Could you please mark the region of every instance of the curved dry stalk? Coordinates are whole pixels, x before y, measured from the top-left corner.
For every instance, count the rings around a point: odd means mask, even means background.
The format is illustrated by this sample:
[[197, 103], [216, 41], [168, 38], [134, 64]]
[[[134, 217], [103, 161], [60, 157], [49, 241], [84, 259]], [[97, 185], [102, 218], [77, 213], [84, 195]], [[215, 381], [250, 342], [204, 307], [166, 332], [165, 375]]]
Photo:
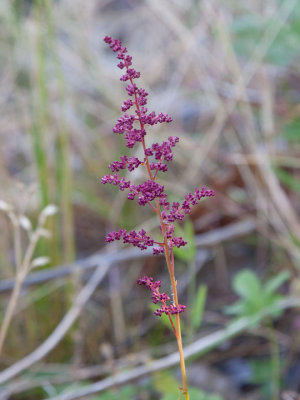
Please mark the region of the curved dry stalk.
[[46, 220], [47, 216], [52, 215], [56, 210], [55, 206], [49, 205], [40, 214], [36, 230], [30, 235], [30, 240], [22, 261], [19, 265], [21, 257], [20, 240], [20, 222], [18, 217], [11, 212], [11, 216], [13, 216], [13, 224], [18, 234], [15, 239], [16, 263], [17, 261], [16, 272], [16, 278], [15, 285], [8, 304], [0, 330], [0, 356], [2, 351], [5, 339], [7, 335], [8, 329], [14, 314], [15, 309], [18, 301], [22, 285], [27, 275], [32, 267], [32, 259], [38, 241], [43, 234], [42, 227]]
[[[134, 249], [124, 249], [116, 253], [96, 254], [76, 263], [63, 267], [58, 267], [49, 271], [38, 272], [30, 275], [27, 279], [29, 284], [44, 282], [48, 280], [67, 275], [73, 271], [76, 266], [80, 268], [87, 269], [93, 268], [95, 265], [99, 265], [97, 269], [92, 275], [85, 286], [77, 297], [72, 308], [68, 312], [50, 336], [33, 352], [24, 358], [0, 373], [0, 385], [17, 375], [37, 362], [44, 357], [57, 345], [67, 332], [92, 294], [103, 278], [109, 267], [116, 262], [129, 260], [146, 257], [152, 254], [151, 249], [147, 249], [142, 253]], [[196, 241], [196, 246], [205, 246], [214, 245], [216, 242], [225, 240], [245, 234], [255, 229], [254, 219], [250, 218], [243, 221], [238, 222], [224, 228], [217, 229], [216, 231], [197, 236]], [[99, 272], [100, 264], [104, 270], [103, 275]], [[12, 282], [8, 282], [9, 286], [5, 285], [4, 289], [8, 289]], [[93, 286], [90, 285], [94, 282]]]
[[106, 274], [109, 268], [110, 264], [106, 264], [98, 265], [98, 268], [94, 272], [87, 283], [76, 298], [73, 305], [49, 337], [35, 350], [30, 354], [17, 362], [5, 370], [0, 375], [0, 384], [2, 384], [25, 370], [44, 357], [58, 344], [68, 331], [79, 315], [82, 309]]
[[[172, 367], [180, 363], [178, 351], [167, 356], [125, 372], [120, 373], [89, 385], [83, 388], [74, 389], [54, 397], [48, 400], [73, 400], [86, 397], [103, 391], [115, 386], [120, 385], [154, 372]], [[252, 327], [254, 322], [257, 322], [258, 315], [242, 318], [233, 323], [226, 328], [213, 333], [197, 340], [191, 344], [185, 347], [184, 352], [185, 359], [191, 357], [215, 347], [229, 339]], [[277, 303], [277, 309], [283, 310], [288, 308], [300, 306], [300, 298], [289, 298]], [[263, 310], [259, 315], [261, 318], [270, 314], [275, 310], [271, 307]]]

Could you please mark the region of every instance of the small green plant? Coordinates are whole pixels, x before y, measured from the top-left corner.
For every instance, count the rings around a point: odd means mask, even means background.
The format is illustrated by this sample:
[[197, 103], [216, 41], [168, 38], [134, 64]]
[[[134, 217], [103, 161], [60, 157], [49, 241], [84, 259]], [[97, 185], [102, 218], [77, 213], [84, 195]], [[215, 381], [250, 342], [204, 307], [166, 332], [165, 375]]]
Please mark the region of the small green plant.
[[277, 293], [277, 289], [290, 277], [290, 273], [288, 271], [284, 271], [269, 280], [264, 284], [262, 284], [258, 276], [252, 270], [246, 269], [238, 273], [233, 280], [233, 289], [240, 296], [240, 300], [225, 308], [226, 313], [234, 315], [239, 318], [242, 317], [251, 317], [257, 315], [259, 316], [265, 308], [275, 308], [271, 311], [270, 316], [277, 319], [281, 314], [276, 305], [278, 301], [284, 297], [281, 294]]
[[[235, 315], [237, 318], [248, 317], [254, 318], [253, 326], [257, 326], [260, 322], [266, 328], [268, 335], [270, 347], [270, 373], [271, 377], [270, 381], [270, 395], [272, 400], [276, 400], [279, 398], [280, 384], [280, 376], [281, 372], [279, 346], [275, 330], [272, 325], [272, 319], [276, 319], [282, 314], [282, 310], [278, 308], [277, 304], [284, 296], [277, 292], [278, 288], [290, 277], [289, 271], [283, 271], [266, 282], [262, 284], [258, 276], [251, 270], [245, 269], [237, 274], [233, 281], [233, 290], [242, 298], [232, 305], [226, 308], [226, 313]], [[268, 316], [261, 321], [264, 309], [269, 309]]]

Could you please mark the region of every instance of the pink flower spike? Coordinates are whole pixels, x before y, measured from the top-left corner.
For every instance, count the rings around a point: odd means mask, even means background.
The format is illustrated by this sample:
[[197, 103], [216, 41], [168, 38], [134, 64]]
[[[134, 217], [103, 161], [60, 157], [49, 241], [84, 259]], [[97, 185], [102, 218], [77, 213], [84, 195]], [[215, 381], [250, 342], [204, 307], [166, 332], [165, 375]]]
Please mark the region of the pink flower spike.
[[[184, 238], [175, 236], [175, 221], [181, 221], [202, 198], [214, 196], [214, 192], [204, 187], [186, 195], [182, 203], [174, 202], [170, 204], [165, 188], [156, 181], [158, 174], [167, 172], [169, 162], [173, 161], [173, 149], [179, 141], [178, 136], [169, 136], [167, 140], [146, 145], [147, 127], [163, 123], [169, 123], [173, 120], [167, 113], [149, 111], [147, 107], [148, 93], [144, 88], [140, 88], [135, 82], [140, 78], [140, 74], [132, 65], [132, 58], [120, 40], [106, 36], [104, 40], [117, 55], [118, 66], [122, 71], [121, 81], [126, 82], [126, 91], [129, 97], [123, 102], [121, 109], [123, 113], [119, 118], [113, 129], [114, 133], [124, 135], [127, 148], [131, 149], [136, 145], [141, 144], [143, 155], [141, 159], [134, 156], [121, 156], [119, 161], [112, 162], [109, 166], [113, 174], [107, 174], [102, 179], [103, 184], [112, 184], [119, 187], [120, 192], [128, 189], [128, 200], [136, 200], [140, 206], [149, 206], [158, 215], [160, 222], [159, 227], [163, 240], [153, 240], [143, 228], [138, 233], [134, 230], [128, 231], [121, 229], [109, 233], [106, 237], [107, 242], [121, 240], [125, 244], [129, 244], [142, 250], [152, 247], [154, 255], [165, 254], [171, 264], [170, 272], [174, 274], [174, 258], [173, 247], [179, 248], [187, 244]], [[170, 303], [170, 297], [164, 292], [160, 293], [161, 281], [154, 281], [152, 277], [144, 276], [136, 282], [152, 291], [152, 302], [161, 306], [154, 313], [159, 316], [165, 314], [169, 316], [175, 335], [176, 331], [170, 316], [184, 312], [186, 307], [181, 304]], [[131, 172], [140, 167], [146, 167], [148, 178], [142, 183], [132, 183], [117, 173], [126, 170]], [[176, 288], [173, 283], [173, 292]], [[174, 276], [172, 282], [176, 281]]]

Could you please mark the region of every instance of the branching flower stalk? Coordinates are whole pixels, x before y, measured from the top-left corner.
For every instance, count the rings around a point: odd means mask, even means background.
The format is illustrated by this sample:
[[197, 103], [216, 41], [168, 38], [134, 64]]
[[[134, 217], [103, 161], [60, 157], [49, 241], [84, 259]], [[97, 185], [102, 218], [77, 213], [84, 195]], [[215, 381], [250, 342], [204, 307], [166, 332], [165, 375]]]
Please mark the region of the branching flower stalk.
[[[194, 193], [188, 193], [182, 203], [176, 202], [170, 203], [167, 199], [167, 195], [163, 186], [157, 183], [158, 172], [165, 172], [169, 169], [166, 163], [172, 161], [173, 157], [172, 149], [178, 143], [179, 137], [171, 136], [160, 144], [155, 142], [148, 148], [146, 142], [146, 126], [151, 126], [160, 123], [170, 123], [173, 119], [166, 114], [151, 112], [146, 108], [148, 94], [145, 89], [139, 87], [133, 82], [141, 76], [132, 66], [132, 57], [127, 54], [127, 50], [119, 40], [106, 36], [104, 40], [117, 55], [119, 62], [118, 67], [126, 72], [119, 79], [128, 83], [126, 88], [129, 98], [125, 100], [121, 108], [124, 113], [118, 120], [113, 129], [113, 133], [124, 134], [127, 148], [133, 148], [137, 143], [141, 143], [145, 157], [141, 160], [136, 157], [121, 156], [119, 161], [114, 161], [109, 167], [113, 173], [102, 177], [102, 184], [109, 183], [119, 187], [120, 191], [129, 190], [128, 199], [133, 200], [137, 199], [139, 206], [149, 206], [158, 217], [162, 240], [154, 240], [143, 229], [138, 232], [132, 230], [128, 232], [123, 228], [109, 233], [106, 237], [107, 242], [122, 240], [124, 244], [130, 244], [144, 250], [149, 247], [153, 247], [153, 254], [164, 254], [171, 282], [173, 298], [172, 299], [165, 293], [160, 292], [161, 281], [154, 281], [152, 277], [144, 276], [136, 282], [140, 285], [143, 285], [152, 292], [152, 302], [161, 306], [153, 313], [158, 316], [167, 315], [177, 340], [182, 378], [182, 385], [181, 390], [185, 400], [189, 399], [185, 362], [183, 352], [180, 322], [180, 315], [186, 307], [178, 302], [177, 283], [175, 276], [174, 256], [173, 247], [178, 248], [187, 244], [182, 237], [176, 237], [174, 222], [183, 220], [186, 215], [190, 213], [192, 206], [198, 203], [201, 198], [213, 196], [214, 192], [205, 188], [196, 189]], [[130, 172], [139, 167], [145, 167], [149, 178], [144, 183], [136, 185], [119, 176], [118, 171], [128, 169]], [[128, 109], [135, 109], [132, 114], [127, 113]]]

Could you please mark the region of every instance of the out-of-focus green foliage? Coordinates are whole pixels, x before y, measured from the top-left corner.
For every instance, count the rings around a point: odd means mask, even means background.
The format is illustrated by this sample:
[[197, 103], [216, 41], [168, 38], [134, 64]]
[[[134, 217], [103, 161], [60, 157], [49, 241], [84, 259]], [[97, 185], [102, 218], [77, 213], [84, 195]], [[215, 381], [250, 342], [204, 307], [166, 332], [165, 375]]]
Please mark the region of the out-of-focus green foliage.
[[[159, 318], [159, 321], [161, 321], [163, 325], [169, 329], [173, 332], [172, 327], [169, 320], [168, 316], [166, 314], [162, 314], [162, 316], [161, 317], [157, 317], [153, 315], [153, 318]], [[153, 304], [154, 303], [149, 303], [149, 306], [152, 312], [154, 312], [158, 307], [159, 309], [159, 305]], [[181, 322], [181, 326], [183, 332], [184, 330], [184, 329]]]
[[269, 359], [255, 359], [250, 361], [251, 373], [251, 378], [249, 383], [256, 385], [260, 385], [260, 389], [264, 400], [268, 400], [271, 398], [272, 388], [272, 361]]
[[[159, 392], [163, 394], [162, 400], [180, 400], [177, 398], [180, 398], [178, 394], [179, 389], [178, 387], [178, 383], [172, 375], [166, 371], [159, 373], [155, 375], [154, 382], [154, 386]], [[197, 388], [191, 387], [189, 389], [189, 394], [191, 399], [202, 400], [224, 400], [220, 395], [206, 393]]]
[[207, 286], [205, 285], [200, 285], [197, 292], [194, 302], [192, 305], [191, 318], [191, 323], [194, 329], [198, 329], [200, 327], [202, 320], [204, 310], [207, 296]]
[[[272, 28], [280, 23], [281, 14], [276, 14], [276, 17], [270, 16], [269, 21], [257, 14], [252, 14], [247, 11], [247, 14], [242, 14], [234, 20], [231, 26], [231, 30], [234, 46], [237, 54], [246, 58], [252, 57], [254, 55], [257, 48], [257, 44], [262, 40], [267, 30]], [[298, 57], [300, 53], [300, 8], [296, 6], [289, 20], [289, 23], [284, 25], [275, 39], [269, 47], [265, 57], [267, 62], [277, 65], [286, 66]]]
[[293, 120], [286, 125], [283, 130], [282, 137], [286, 140], [293, 143], [300, 143], [300, 118], [297, 118]]
[[300, 184], [299, 180], [295, 178], [289, 173], [282, 169], [278, 168], [276, 168], [276, 173], [280, 181], [286, 186], [290, 189], [298, 193], [300, 193]]
[[104, 392], [93, 398], [93, 400], [114, 400], [118, 399], [127, 400], [132, 400], [137, 393], [137, 389], [136, 386], [132, 385], [125, 385], [116, 390], [109, 390]]
[[232, 314], [238, 317], [245, 317], [257, 315], [265, 308], [270, 307], [274, 307], [274, 311], [270, 314], [274, 319], [280, 316], [282, 312], [277, 309], [276, 305], [277, 301], [283, 298], [283, 296], [277, 293], [277, 289], [290, 277], [290, 273], [288, 271], [284, 271], [269, 280], [264, 284], [262, 284], [258, 276], [252, 270], [246, 269], [238, 273], [233, 280], [233, 290], [240, 296], [240, 300], [230, 306], [226, 307], [226, 311], [228, 314]]
[[[223, 400], [223, 396], [222, 398], [221, 396], [216, 394], [212, 394], [206, 393], [199, 389], [195, 388], [190, 388], [189, 391], [189, 395], [191, 399], [202, 400]], [[178, 395], [167, 394], [161, 399], [164, 400], [179, 400], [178, 397]], [[180, 397], [183, 398], [183, 397], [184, 396]]]
[[187, 245], [183, 247], [178, 248], [174, 247], [173, 250], [176, 257], [186, 262], [190, 262], [194, 261], [196, 253], [195, 237], [193, 225], [191, 221], [190, 220], [186, 220], [183, 227], [182, 227], [178, 225], [176, 227], [176, 232], [177, 236], [182, 236], [185, 241], [187, 241]]

